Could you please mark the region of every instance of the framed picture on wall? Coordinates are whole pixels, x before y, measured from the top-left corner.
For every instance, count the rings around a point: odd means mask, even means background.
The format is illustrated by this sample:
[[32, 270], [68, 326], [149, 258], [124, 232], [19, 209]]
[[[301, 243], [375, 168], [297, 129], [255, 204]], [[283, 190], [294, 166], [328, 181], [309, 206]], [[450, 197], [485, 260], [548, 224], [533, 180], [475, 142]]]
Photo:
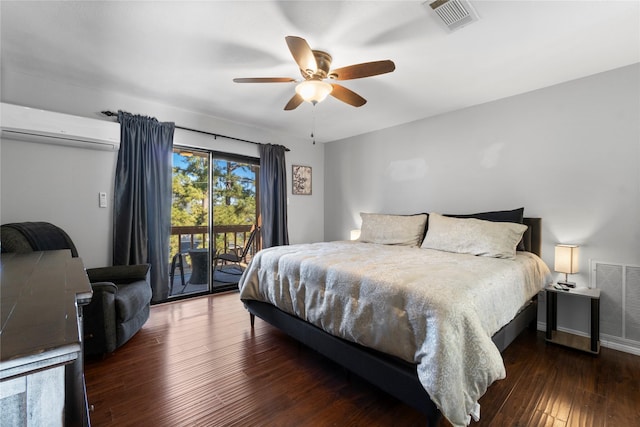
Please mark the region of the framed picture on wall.
[[292, 195], [312, 195], [312, 169], [310, 166], [292, 165]]

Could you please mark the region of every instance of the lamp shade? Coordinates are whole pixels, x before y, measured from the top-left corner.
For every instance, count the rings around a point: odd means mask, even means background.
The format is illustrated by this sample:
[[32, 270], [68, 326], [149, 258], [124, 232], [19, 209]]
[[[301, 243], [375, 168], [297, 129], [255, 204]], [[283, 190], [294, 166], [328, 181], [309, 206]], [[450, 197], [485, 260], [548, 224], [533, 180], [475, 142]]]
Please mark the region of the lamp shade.
[[295, 90], [305, 101], [310, 102], [315, 105], [315, 104], [324, 100], [331, 92], [333, 88], [331, 84], [318, 80], [307, 80], [302, 82], [296, 86]]
[[358, 240], [360, 236], [361, 232], [361, 230], [359, 229], [354, 229], [350, 231], [350, 240]]
[[579, 245], [574, 245], [559, 244], [555, 246], [555, 261], [554, 270], [557, 272], [569, 274], [573, 274], [578, 272], [578, 261]]

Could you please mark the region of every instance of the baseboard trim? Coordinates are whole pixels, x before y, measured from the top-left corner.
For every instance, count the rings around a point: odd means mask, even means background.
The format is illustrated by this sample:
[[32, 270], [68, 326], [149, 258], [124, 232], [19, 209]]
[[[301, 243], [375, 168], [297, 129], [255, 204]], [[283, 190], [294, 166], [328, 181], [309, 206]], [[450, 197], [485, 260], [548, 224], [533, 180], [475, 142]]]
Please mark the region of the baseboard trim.
[[[640, 342], [632, 341], [610, 336], [605, 334], [601, 334], [600, 339], [600, 346], [615, 350], [640, 356]], [[573, 334], [585, 337], [589, 337], [589, 334], [582, 331], [574, 330], [567, 328], [558, 327], [558, 330], [564, 332]], [[546, 332], [546, 322], [537, 321], [537, 330]]]

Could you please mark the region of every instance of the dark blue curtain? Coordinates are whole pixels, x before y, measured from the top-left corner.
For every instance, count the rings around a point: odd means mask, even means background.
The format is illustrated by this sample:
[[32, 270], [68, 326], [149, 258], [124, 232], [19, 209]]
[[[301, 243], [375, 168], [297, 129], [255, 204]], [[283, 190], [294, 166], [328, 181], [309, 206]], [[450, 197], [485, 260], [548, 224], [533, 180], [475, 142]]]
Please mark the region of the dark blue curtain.
[[289, 245], [287, 218], [287, 199], [285, 147], [279, 145], [263, 144], [260, 148], [260, 173], [259, 177], [260, 193], [260, 208], [262, 220], [261, 236], [263, 248], [285, 245]]
[[171, 223], [172, 167], [171, 160], [175, 123], [160, 123], [156, 119], [118, 111], [118, 118], [121, 128], [121, 137], [115, 176], [114, 227], [113, 265], [131, 265], [145, 263], [151, 264], [150, 278], [154, 302], [167, 300], [169, 292], [168, 267], [168, 253]]

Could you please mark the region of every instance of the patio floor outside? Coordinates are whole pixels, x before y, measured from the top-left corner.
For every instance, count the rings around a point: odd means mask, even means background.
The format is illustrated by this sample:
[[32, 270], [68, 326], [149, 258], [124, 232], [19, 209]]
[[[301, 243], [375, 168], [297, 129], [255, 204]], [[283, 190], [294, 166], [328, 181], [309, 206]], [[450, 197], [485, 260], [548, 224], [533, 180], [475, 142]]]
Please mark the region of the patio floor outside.
[[[192, 283], [191, 279], [193, 276], [191, 266], [185, 264], [184, 269], [184, 283], [182, 280], [180, 272], [176, 270], [173, 277], [173, 284], [170, 289], [170, 298], [175, 297], [206, 292], [208, 292], [209, 286], [207, 282], [201, 283]], [[213, 274], [213, 281], [212, 292], [219, 292], [237, 289], [239, 280], [243, 271], [242, 267], [235, 265], [224, 265], [217, 267]], [[197, 282], [201, 282], [203, 280], [197, 280]]]

